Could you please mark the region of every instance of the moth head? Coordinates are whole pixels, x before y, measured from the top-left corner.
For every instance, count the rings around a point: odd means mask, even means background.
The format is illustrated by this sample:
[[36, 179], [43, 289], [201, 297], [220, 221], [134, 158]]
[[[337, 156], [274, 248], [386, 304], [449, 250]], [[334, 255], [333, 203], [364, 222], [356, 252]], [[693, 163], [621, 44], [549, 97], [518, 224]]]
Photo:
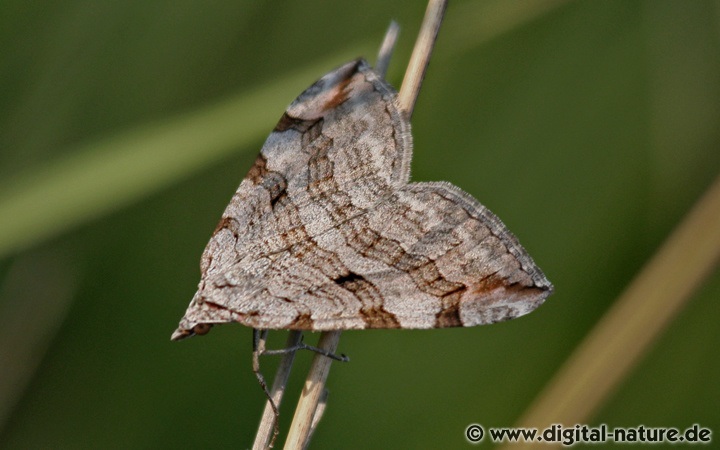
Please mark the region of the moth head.
[[180, 340], [197, 335], [203, 335], [207, 334], [210, 330], [214, 324], [208, 323], [197, 323], [188, 328], [180, 327], [171, 335], [171, 340], [176, 341]]

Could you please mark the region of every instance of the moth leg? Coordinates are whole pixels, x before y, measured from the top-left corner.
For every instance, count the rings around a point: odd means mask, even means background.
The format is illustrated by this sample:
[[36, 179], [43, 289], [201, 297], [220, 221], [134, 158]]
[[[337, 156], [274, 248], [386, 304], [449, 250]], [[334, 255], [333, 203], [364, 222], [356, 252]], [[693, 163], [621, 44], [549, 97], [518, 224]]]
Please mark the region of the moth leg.
[[279, 411], [270, 393], [266, 382], [260, 370], [260, 365], [259, 356], [265, 352], [265, 346], [267, 335], [267, 330], [263, 330], [253, 329], [252, 369], [271, 406], [275, 417], [272, 436], [271, 447], [279, 433]]
[[300, 341], [297, 345], [281, 349], [271, 350], [267, 350], [264, 348], [265, 340], [264, 336], [265, 336], [268, 330], [263, 330], [265, 334], [261, 338], [257, 339], [262, 346], [259, 351], [259, 355], [275, 355], [288, 353], [297, 351], [298, 350], [308, 350], [322, 355], [331, 359], [343, 362], [349, 362], [349, 357], [344, 354], [337, 355], [333, 353], [317, 347], [304, 344], [302, 336]]

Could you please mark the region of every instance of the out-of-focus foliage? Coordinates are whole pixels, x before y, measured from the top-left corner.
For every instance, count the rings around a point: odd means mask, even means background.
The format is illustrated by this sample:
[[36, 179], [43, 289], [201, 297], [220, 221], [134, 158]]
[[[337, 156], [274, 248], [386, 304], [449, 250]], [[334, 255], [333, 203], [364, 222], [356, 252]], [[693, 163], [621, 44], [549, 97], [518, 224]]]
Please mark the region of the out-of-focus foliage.
[[[250, 369], [250, 330], [238, 325], [217, 326], [208, 336], [174, 344], [168, 339], [193, 293], [199, 276], [199, 256], [225, 205], [285, 106], [317, 77], [361, 53], [371, 60], [391, 18], [403, 27], [388, 79], [398, 85], [424, 11], [423, 2], [116, 1], [65, 0], [48, 3], [7, 0], [0, 4], [0, 320], [0, 448], [249, 448], [264, 400]], [[511, 426], [720, 170], [720, 12], [715, 1], [473, 1], [451, 3], [412, 121], [415, 139], [414, 180], [449, 180], [479, 198], [514, 231], [557, 288], [545, 306], [525, 318], [493, 326], [435, 331], [344, 332], [339, 346], [353, 361], [332, 366], [328, 408], [311, 448], [464, 448], [466, 425]], [[591, 423], [685, 427], [697, 422], [720, 433], [720, 363], [715, 350], [720, 343], [720, 278], [716, 271]], [[311, 355], [299, 355], [280, 424], [286, 429]], [[270, 378], [276, 362], [268, 357], [264, 370]], [[276, 332], [275, 347], [285, 340]]]

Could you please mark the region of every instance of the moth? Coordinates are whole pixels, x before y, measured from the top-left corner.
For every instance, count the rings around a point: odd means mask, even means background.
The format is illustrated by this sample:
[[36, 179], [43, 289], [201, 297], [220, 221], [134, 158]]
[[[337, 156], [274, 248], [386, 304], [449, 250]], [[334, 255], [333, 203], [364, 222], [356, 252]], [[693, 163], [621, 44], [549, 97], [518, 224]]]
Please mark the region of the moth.
[[361, 58], [331, 71], [302, 93], [287, 109], [264, 144], [257, 159], [232, 198], [202, 255], [200, 284], [172, 338], [176, 340], [207, 333], [214, 324], [237, 322], [256, 329], [335, 330], [378, 328], [425, 329], [488, 324], [515, 318], [533, 311], [552, 293], [553, 287], [516, 238], [495, 215], [463, 190], [447, 182], [409, 182], [412, 142], [409, 119], [397, 104], [396, 91]]

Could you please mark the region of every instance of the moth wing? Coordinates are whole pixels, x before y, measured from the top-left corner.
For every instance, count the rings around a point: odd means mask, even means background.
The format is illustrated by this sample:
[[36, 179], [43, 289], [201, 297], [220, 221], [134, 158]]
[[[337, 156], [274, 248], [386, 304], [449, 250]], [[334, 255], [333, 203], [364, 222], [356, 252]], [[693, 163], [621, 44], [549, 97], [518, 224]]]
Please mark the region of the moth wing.
[[[498, 218], [471, 196], [449, 183], [413, 183], [404, 187], [369, 211], [316, 238], [315, 243], [320, 249], [332, 248], [336, 264], [342, 263], [346, 271], [329, 281], [342, 289], [322, 288], [326, 292], [344, 292], [335, 296], [343, 303], [338, 309], [312, 315], [315, 330], [341, 328], [352, 319], [362, 319], [362, 328], [430, 328], [487, 324], [519, 317], [534, 310], [552, 293], [553, 287], [516, 238]], [[319, 299], [312, 299], [307, 304], [329, 304]]]
[[[340, 222], [362, 213], [408, 180], [412, 147], [409, 123], [397, 106], [395, 91], [361, 59], [342, 66], [326, 75], [301, 94], [288, 108], [267, 140], [254, 164], [231, 200], [202, 256], [201, 265], [202, 278], [197, 293], [191, 302], [176, 334], [190, 335], [193, 327], [199, 323], [219, 323], [238, 320], [232, 313], [204, 302], [209, 290], [227, 285], [228, 278], [249, 285], [242, 292], [230, 290], [233, 296], [264, 295], [258, 291], [254, 277], [262, 277], [260, 265], [273, 261], [294, 246], [325, 232]], [[265, 309], [272, 307], [272, 299], [265, 298]]]
[[323, 330], [375, 328], [431, 328], [480, 325], [511, 319], [528, 313], [538, 307], [552, 291], [552, 286], [517, 240], [497, 217], [469, 195], [449, 183], [414, 183], [406, 186], [371, 209], [319, 235], [296, 244], [279, 255], [263, 275], [260, 292], [257, 296], [229, 295], [227, 288], [208, 292], [207, 298], [236, 314], [234, 319], [254, 328], [281, 328]]
[[552, 291], [552, 285], [501, 221], [472, 197], [449, 183], [407, 183], [411, 150], [409, 124], [395, 104], [395, 92], [361, 60], [344, 65], [322, 78], [292, 103], [264, 145], [258, 159], [236, 193], [204, 253], [200, 285], [175, 335], [188, 336], [198, 324], [236, 321], [255, 328], [282, 329], [424, 328], [477, 325], [510, 319], [533, 311]]

